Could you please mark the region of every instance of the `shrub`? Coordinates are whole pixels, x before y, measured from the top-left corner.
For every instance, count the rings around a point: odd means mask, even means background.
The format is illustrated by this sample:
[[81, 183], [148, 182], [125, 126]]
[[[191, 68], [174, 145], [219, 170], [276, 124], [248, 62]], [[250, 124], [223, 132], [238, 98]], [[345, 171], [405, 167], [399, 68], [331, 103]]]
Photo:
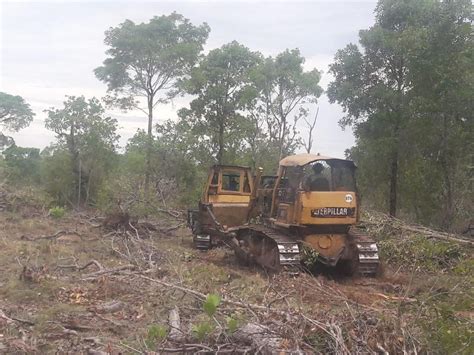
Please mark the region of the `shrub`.
[[64, 217], [65, 213], [65, 209], [62, 207], [57, 206], [52, 208], [49, 211], [49, 215], [56, 219], [60, 219], [60, 218]]

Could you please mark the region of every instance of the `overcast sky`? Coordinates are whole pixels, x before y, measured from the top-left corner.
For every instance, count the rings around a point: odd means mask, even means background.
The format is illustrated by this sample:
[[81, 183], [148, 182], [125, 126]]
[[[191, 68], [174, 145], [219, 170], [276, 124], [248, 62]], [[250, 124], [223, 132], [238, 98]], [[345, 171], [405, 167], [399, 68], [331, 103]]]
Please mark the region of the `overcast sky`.
[[[321, 84], [325, 90], [331, 79], [327, 71], [336, 51], [351, 42], [357, 42], [358, 31], [373, 25], [376, 1], [225, 1], [69, 1], [10, 1], [0, 0], [0, 91], [24, 97], [36, 114], [34, 121], [29, 127], [13, 135], [18, 145], [43, 148], [54, 140], [54, 134], [44, 128], [44, 109], [61, 106], [66, 95], [78, 95], [104, 97], [106, 86], [95, 78], [93, 71], [105, 58], [104, 31], [128, 19], [138, 23], [147, 21], [152, 17], [170, 13], [175, 11], [190, 19], [195, 25], [207, 22], [211, 30], [205, 49], [207, 51], [234, 40], [266, 55], [275, 55], [288, 48], [298, 48], [306, 59], [305, 68], [309, 70], [315, 67], [323, 72]], [[324, 94], [319, 101], [320, 109], [316, 128], [314, 153], [343, 157], [344, 150], [353, 145], [354, 140], [349, 128], [344, 132], [337, 123], [344, 113], [337, 104], [329, 104]], [[108, 113], [118, 119], [122, 147], [138, 128], [146, 128], [146, 117], [140, 113], [122, 113], [113, 111]], [[176, 110], [188, 104], [189, 100], [181, 98], [171, 104], [157, 107], [155, 117], [160, 121], [176, 117]], [[306, 137], [303, 126], [302, 135]]]

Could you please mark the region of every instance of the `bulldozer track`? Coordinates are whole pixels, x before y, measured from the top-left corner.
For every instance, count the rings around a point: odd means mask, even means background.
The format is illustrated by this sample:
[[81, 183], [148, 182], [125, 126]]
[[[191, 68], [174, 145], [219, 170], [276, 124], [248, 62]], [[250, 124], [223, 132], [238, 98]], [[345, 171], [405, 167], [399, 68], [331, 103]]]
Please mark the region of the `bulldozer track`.
[[349, 232], [349, 234], [352, 238], [355, 244], [356, 249], [358, 253], [358, 271], [361, 275], [366, 276], [376, 276], [378, 272], [380, 263], [377, 244], [370, 236], [360, 229], [356, 228], [352, 228]]
[[245, 230], [254, 231], [272, 240], [277, 244], [279, 260], [279, 264], [282, 271], [287, 272], [291, 274], [295, 274], [299, 272], [301, 268], [301, 259], [299, 246], [297, 241], [293, 238], [283, 233], [261, 225], [248, 225], [241, 229]]
[[193, 237], [193, 243], [195, 248], [199, 250], [204, 250], [202, 251], [209, 250], [211, 247], [211, 236], [208, 234], [194, 234]]

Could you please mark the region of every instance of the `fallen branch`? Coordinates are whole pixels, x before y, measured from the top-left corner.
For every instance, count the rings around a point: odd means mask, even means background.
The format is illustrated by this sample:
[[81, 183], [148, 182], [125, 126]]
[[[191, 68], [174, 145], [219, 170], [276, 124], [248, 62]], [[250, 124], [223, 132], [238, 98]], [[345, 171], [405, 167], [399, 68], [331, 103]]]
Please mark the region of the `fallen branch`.
[[427, 238], [431, 238], [441, 240], [454, 242], [474, 246], [474, 241], [460, 235], [455, 234], [431, 229], [424, 226], [419, 225], [415, 224], [410, 224], [404, 221], [388, 215], [378, 212], [371, 211], [368, 215], [368, 217], [362, 221], [366, 224], [378, 226], [383, 225], [388, 225], [392, 228], [400, 230], [405, 231], [416, 233], [424, 236]]
[[183, 344], [182, 347], [176, 348], [159, 348], [158, 351], [168, 353], [177, 353], [182, 352], [193, 351], [199, 349], [214, 353], [214, 350], [211, 348], [201, 344]]
[[91, 260], [83, 266], [78, 266], [77, 264], [71, 265], [57, 265], [58, 268], [68, 268], [75, 269], [79, 271], [81, 271], [87, 268], [92, 265], [94, 265], [100, 270], [104, 270], [103, 266], [97, 261], [95, 260]]
[[22, 240], [32, 241], [41, 240], [50, 240], [58, 238], [64, 235], [65, 235], [71, 234], [79, 236], [82, 241], [83, 237], [79, 232], [73, 231], [61, 230], [51, 235], [43, 235], [34, 237], [32, 236], [23, 235], [19, 238]]
[[35, 324], [34, 322], [11, 316], [10, 317], [5, 314], [3, 310], [0, 309], [0, 318], [1, 318], [7, 321], [7, 323], [10, 323], [14, 321], [32, 326], [36, 325]]
[[407, 302], [415, 302], [418, 301], [414, 298], [402, 297], [394, 296], [390, 296], [380, 293], [376, 293], [373, 295], [375, 295], [382, 298], [386, 300], [393, 300]]
[[101, 276], [108, 274], [116, 274], [126, 270], [134, 270], [137, 266], [130, 264], [126, 265], [110, 269], [106, 269], [100, 270], [96, 272], [84, 275], [84, 276], [81, 281], [89, 281]]
[[180, 211], [176, 211], [168, 209], [157, 209], [157, 212], [160, 212], [165, 213], [177, 219], [181, 219], [182, 217], [182, 213]]
[[[250, 311], [255, 314], [254, 311], [258, 310], [268, 312], [270, 311], [288, 318], [290, 315], [290, 311], [284, 311], [272, 309], [268, 307], [254, 304], [250, 304], [242, 302], [230, 300], [225, 298], [222, 298], [221, 302], [237, 307], [246, 309]], [[163, 286], [176, 289], [194, 296], [200, 300], [205, 300], [207, 296], [200, 292], [181, 286], [155, 279], [149, 277], [141, 274], [135, 273], [130, 273], [130, 275], [134, 275], [151, 282], [157, 283]], [[334, 333], [330, 331], [327, 325], [323, 323], [305, 316], [303, 313], [295, 312], [311, 324], [317, 327], [323, 331], [331, 337], [337, 344], [339, 341], [339, 339], [335, 337]]]

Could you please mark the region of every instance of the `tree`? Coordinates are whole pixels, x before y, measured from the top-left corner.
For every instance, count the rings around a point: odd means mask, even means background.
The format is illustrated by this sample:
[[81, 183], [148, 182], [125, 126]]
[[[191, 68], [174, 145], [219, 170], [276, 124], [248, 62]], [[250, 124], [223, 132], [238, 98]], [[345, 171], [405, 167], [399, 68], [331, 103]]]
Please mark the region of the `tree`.
[[[177, 94], [176, 85], [177, 81], [188, 73], [197, 61], [210, 30], [207, 24], [196, 26], [192, 25], [189, 20], [176, 13], [166, 16], [154, 17], [147, 23], [136, 24], [128, 19], [116, 28], [111, 28], [106, 32], [105, 43], [109, 48], [106, 52], [109, 57], [103, 62], [103, 66], [96, 68], [94, 72], [98, 79], [108, 84], [108, 92], [113, 95], [108, 97], [109, 103], [117, 105], [123, 109], [137, 108], [145, 112], [148, 116], [148, 146], [146, 158], [145, 181], [145, 191], [147, 195], [151, 168], [151, 152], [153, 140], [153, 110], [158, 103], [164, 103]], [[146, 102], [146, 110], [141, 107], [140, 98], [144, 98]]]
[[[180, 114], [181, 118], [192, 121], [197, 134], [209, 137], [211, 148], [215, 152], [215, 158], [219, 165], [223, 163], [225, 150], [237, 141], [241, 141], [239, 133], [242, 127], [241, 123], [245, 119], [242, 114], [249, 102], [255, 95], [255, 91], [251, 84], [250, 73], [261, 62], [261, 55], [234, 41], [217, 49], [211, 50], [198, 66], [192, 70], [190, 78], [181, 84], [187, 93], [198, 96], [190, 103], [190, 109], [181, 109]], [[228, 154], [235, 149], [227, 149]]]
[[304, 142], [304, 146], [308, 154], [312, 152], [311, 151], [313, 146], [313, 132], [316, 125], [317, 119], [319, 112], [319, 107], [318, 107], [315, 114], [314, 118], [310, 121], [307, 117], [303, 117], [303, 119], [308, 129], [308, 139]]
[[455, 221], [455, 216], [462, 217], [465, 221], [471, 219], [473, 204], [472, 181], [473, 171], [472, 164], [474, 157], [474, 121], [473, 117], [474, 107], [474, 41], [472, 35], [472, 23], [473, 19], [472, 2], [465, 0], [436, 2], [432, 6], [431, 15], [427, 24], [417, 37], [417, 45], [413, 50], [416, 60], [411, 63], [411, 74], [413, 85], [412, 95], [416, 98], [416, 105], [413, 105], [416, 120], [410, 131], [420, 164], [427, 167], [433, 185], [438, 187], [438, 199], [434, 201], [436, 206], [440, 206], [437, 218], [443, 228], [450, 228]]
[[[9, 131], [15, 132], [28, 126], [31, 122], [33, 120], [34, 114], [31, 109], [29, 104], [26, 103], [22, 97], [11, 95], [0, 91], [0, 128]], [[11, 146], [14, 142], [12, 138], [0, 131], [0, 151], [5, 147]]]
[[412, 85], [409, 76], [410, 50], [413, 43], [411, 34], [417, 26], [421, 26], [428, 16], [425, 12], [428, 1], [411, 1], [384, 0], [379, 2], [376, 8], [376, 23], [368, 30], [359, 31], [359, 39], [363, 52], [354, 44], [350, 44], [344, 49], [338, 51], [335, 57], [335, 61], [329, 68], [335, 79], [328, 87], [328, 97], [332, 103], [337, 102], [341, 104], [346, 114], [340, 121], [341, 126], [353, 126], [356, 138], [366, 135], [372, 135], [374, 141], [383, 141], [376, 153], [378, 161], [389, 161], [387, 176], [389, 181], [388, 205], [390, 215], [396, 216], [397, 206], [400, 150], [406, 146], [403, 141], [404, 133], [410, 117], [410, 104], [409, 93]]
[[45, 121], [46, 128], [55, 132], [58, 140], [57, 149], [67, 149], [71, 160], [71, 168], [75, 182], [74, 190], [77, 194], [74, 199], [78, 204], [84, 201], [88, 203], [93, 178], [110, 162], [110, 156], [115, 151], [116, 143], [119, 137], [116, 133], [117, 127], [117, 120], [105, 116], [105, 111], [99, 100], [94, 97], [88, 100], [83, 97], [68, 96], [63, 108], [59, 109], [52, 108], [45, 111], [48, 115]]
[[284, 51], [274, 58], [268, 57], [255, 73], [254, 78], [255, 85], [258, 89], [260, 96], [259, 112], [265, 117], [269, 138], [276, 144], [280, 159], [294, 149], [295, 145], [299, 145], [298, 134], [296, 127], [298, 120], [308, 115], [308, 111], [304, 108], [304, 104], [317, 102], [318, 97], [322, 94], [322, 89], [319, 85], [320, 73], [317, 68], [305, 73], [303, 66], [305, 60], [301, 55], [298, 49]]
[[23, 98], [19, 96], [14, 96], [0, 91], [0, 126], [7, 130], [12, 131], [17, 131], [28, 126], [33, 119], [34, 114], [31, 109], [29, 104], [26, 103]]
[[[332, 103], [336, 101], [342, 104], [347, 115], [339, 122], [344, 126], [353, 126], [357, 146], [351, 148], [350, 156], [357, 161], [361, 191], [367, 195], [376, 206], [388, 205], [391, 215], [402, 212], [418, 221], [449, 229], [457, 221], [468, 220], [472, 214], [472, 138], [474, 130], [472, 115], [474, 109], [472, 97], [474, 86], [474, 48], [472, 36], [472, 3], [466, 0], [450, 1], [382, 0], [377, 5], [375, 26], [360, 32], [361, 50], [353, 44], [338, 52], [331, 70], [336, 80], [329, 85], [328, 94]], [[384, 193], [384, 203], [380, 204], [379, 193]]]
[[8, 167], [8, 177], [10, 181], [14, 183], [20, 182], [39, 182], [40, 151], [38, 148], [31, 148], [19, 147], [13, 144], [2, 153], [7, 167]]

